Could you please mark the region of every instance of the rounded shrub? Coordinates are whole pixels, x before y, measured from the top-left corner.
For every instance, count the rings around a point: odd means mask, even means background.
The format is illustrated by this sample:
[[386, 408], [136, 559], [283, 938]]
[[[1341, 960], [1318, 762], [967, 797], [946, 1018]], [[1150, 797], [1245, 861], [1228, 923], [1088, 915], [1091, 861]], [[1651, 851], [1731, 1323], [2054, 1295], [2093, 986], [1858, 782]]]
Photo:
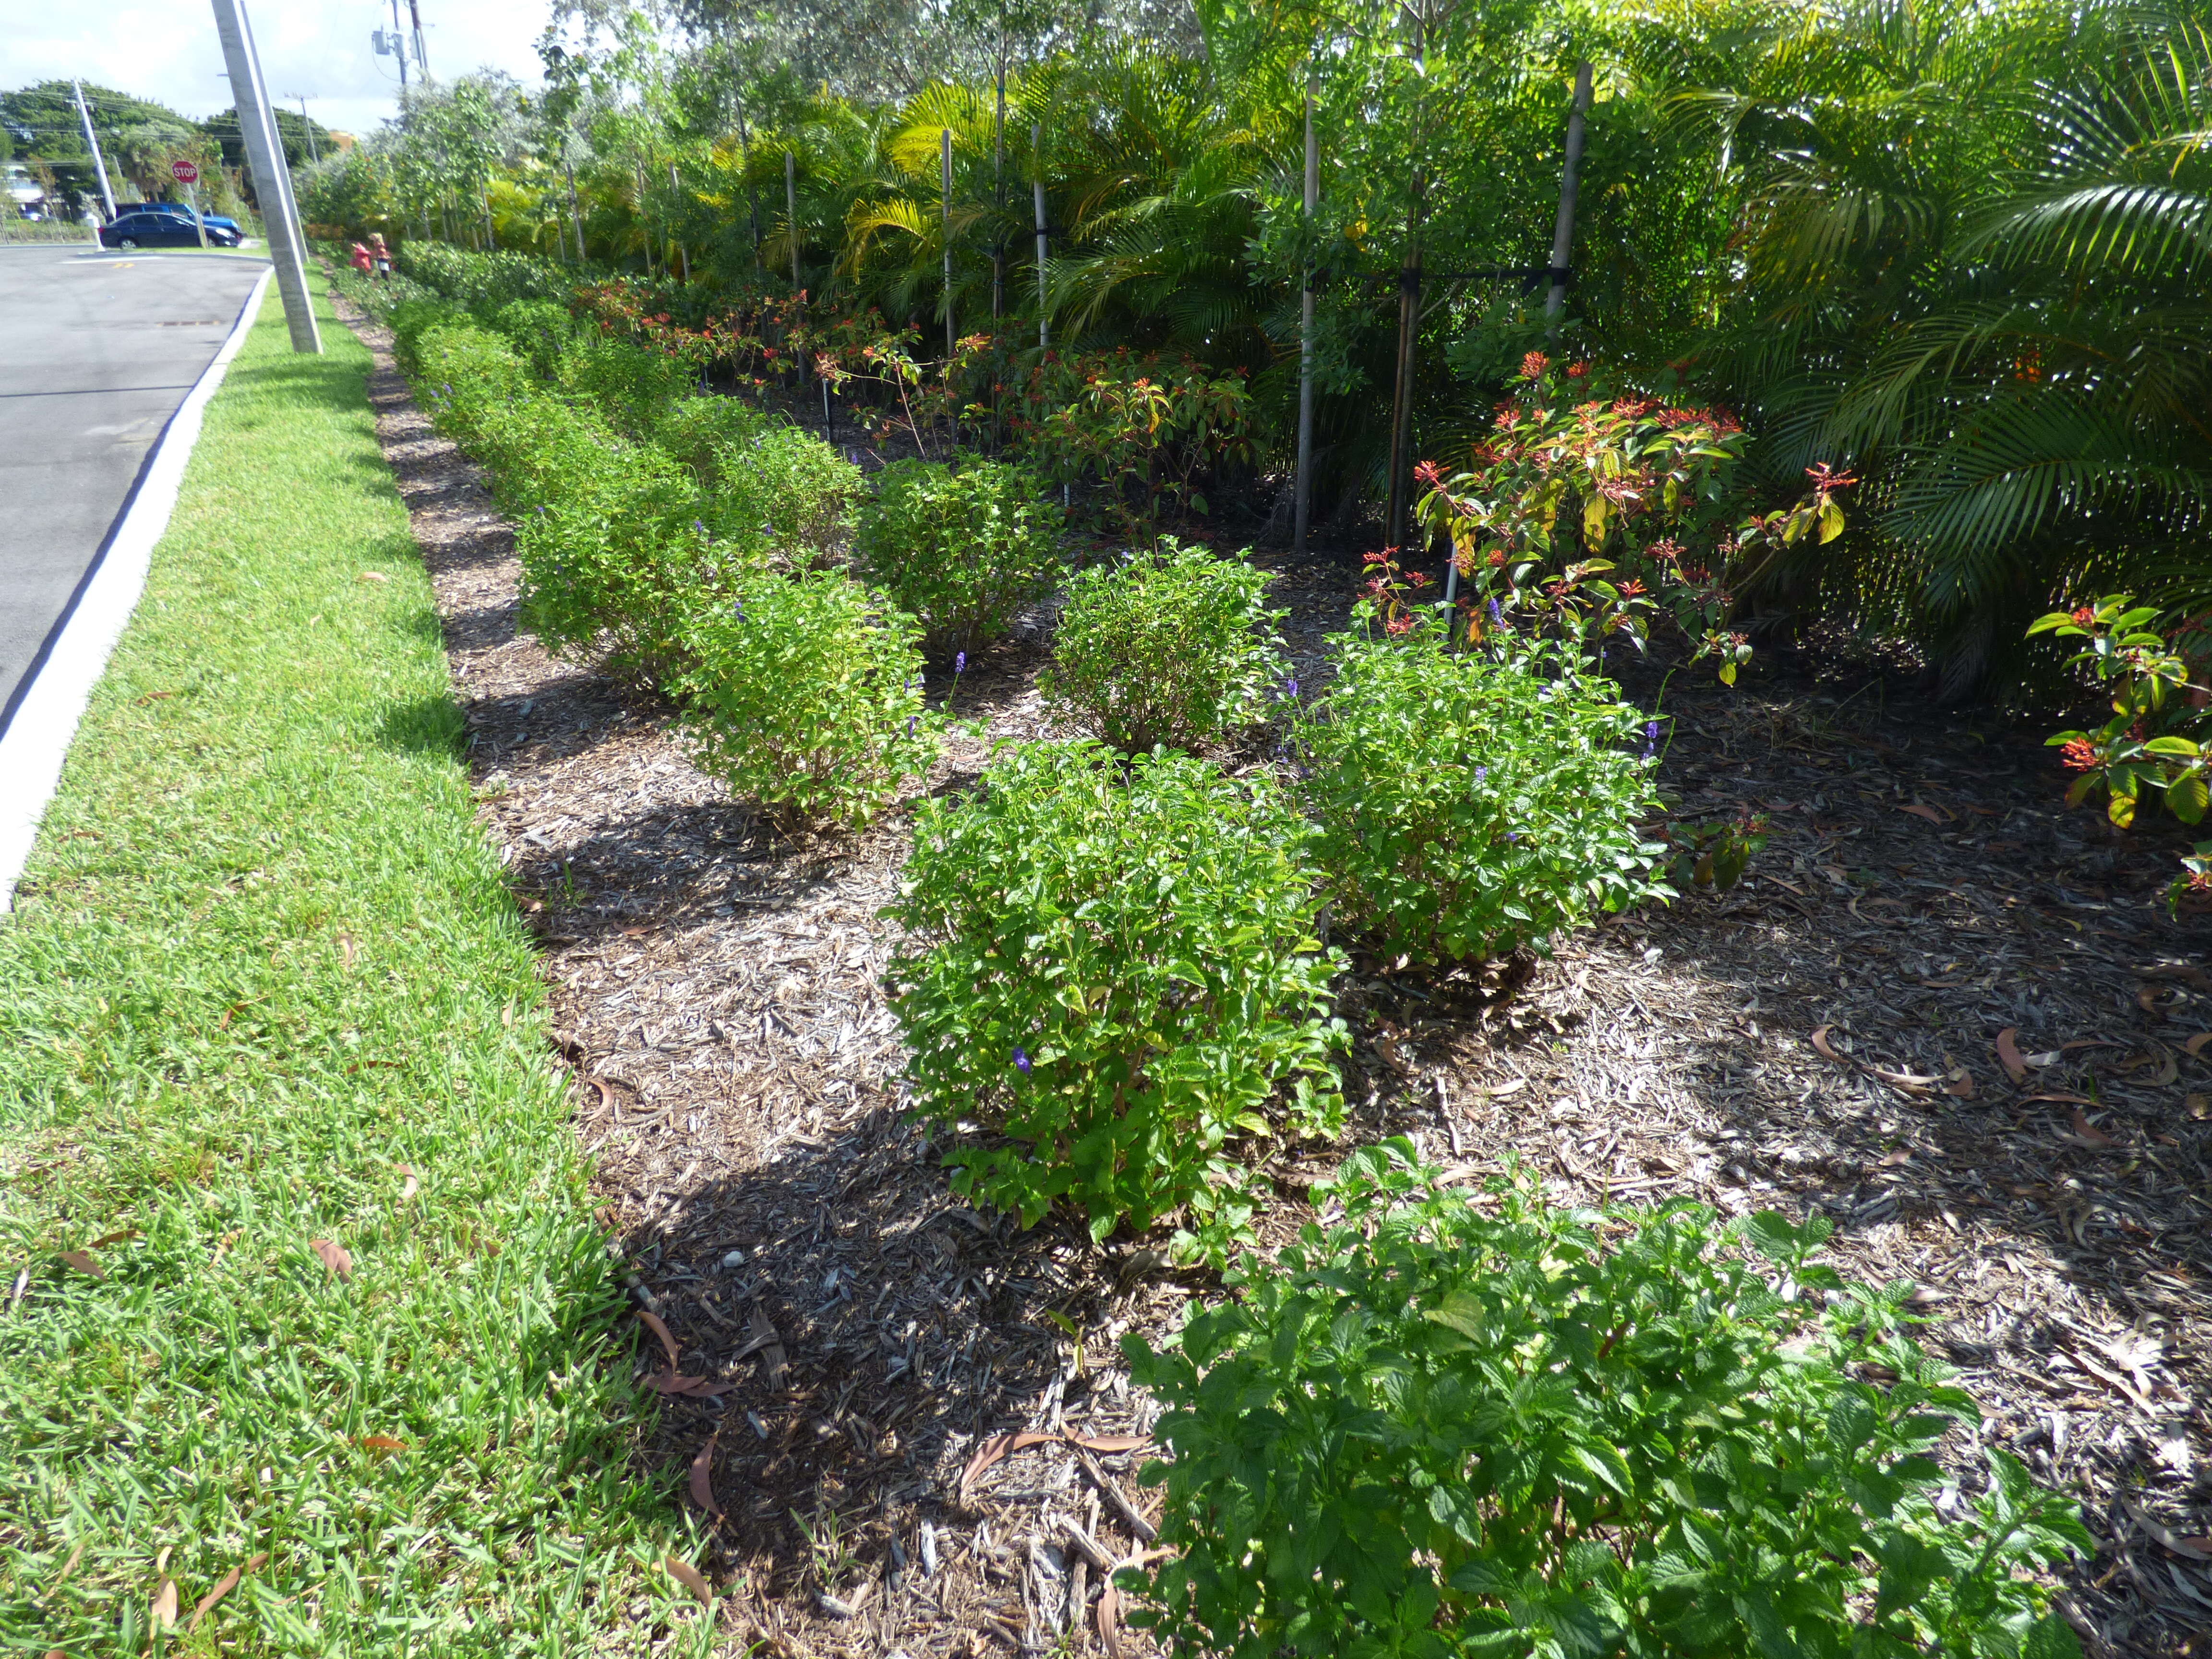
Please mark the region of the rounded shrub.
[[862, 826], [895, 799], [906, 782], [924, 774], [934, 756], [934, 729], [925, 708], [917, 624], [840, 571], [806, 571], [787, 575], [754, 569], [694, 612], [682, 630], [684, 665], [665, 680], [682, 706], [680, 726], [694, 743], [699, 768], [763, 805], [785, 826]]
[[1054, 638], [1052, 663], [1038, 683], [1053, 716], [1133, 755], [1162, 745], [1192, 751], [1222, 743], [1237, 730], [1263, 720], [1288, 672], [1277, 623], [1286, 612], [1266, 607], [1267, 574], [1245, 563], [1164, 538], [1154, 550], [1074, 575]]
[[971, 648], [1006, 631], [1017, 612], [1047, 593], [1066, 572], [1058, 548], [1059, 512], [1045, 500], [1035, 475], [1006, 462], [968, 461], [955, 470], [943, 463], [909, 459], [890, 464], [877, 476], [875, 495], [860, 508], [854, 539], [855, 558], [871, 579], [920, 619], [932, 649]]
[[[786, 422], [763, 420], [755, 431], [715, 447], [708, 463], [723, 522], [730, 532], [757, 535], [776, 562], [794, 569], [840, 561], [848, 539], [853, 509], [864, 493], [863, 473], [824, 441]], [[733, 399], [699, 398], [694, 403], [732, 403]]]
[[1316, 895], [1298, 854], [1307, 832], [1300, 815], [1268, 780], [1231, 781], [1210, 763], [1164, 750], [1126, 762], [1093, 740], [1030, 744], [990, 765], [972, 796], [922, 804], [896, 915], [910, 937], [891, 968], [915, 1097], [922, 1111], [947, 1125], [974, 1119], [992, 1138], [957, 1146], [955, 1190], [1035, 1223], [1059, 1200], [1073, 1205], [1100, 1238], [1124, 1222], [1139, 1230], [1189, 1206], [1197, 1243], [1212, 1252], [1249, 1210], [1246, 1175], [1230, 1153], [1232, 1136], [1271, 1134], [1270, 1105], [1280, 1101], [1296, 1133], [1334, 1132], [1342, 1105], [1329, 1055], [1345, 1042], [1342, 1024], [1329, 1018], [1329, 981], [1341, 963], [1315, 938]]
[[1532, 656], [1503, 659], [1440, 648], [1441, 634], [1425, 624], [1400, 640], [1356, 631], [1333, 639], [1335, 675], [1326, 691], [1293, 725], [1291, 744], [1305, 773], [1303, 793], [1321, 830], [1314, 854], [1328, 884], [1335, 921], [1386, 955], [1425, 962], [1487, 957], [1547, 945], [1554, 934], [1594, 913], [1610, 913], [1654, 890], [1650, 872], [1666, 849], [1642, 836], [1637, 822], [1656, 808], [1650, 762], [1638, 750], [1645, 717], [1611, 696], [1611, 683], [1571, 672], [1552, 678]]
[[576, 324], [566, 307], [550, 300], [526, 299], [510, 301], [492, 313], [489, 321], [491, 328], [507, 340], [539, 380], [550, 380], [559, 358], [575, 334]]
[[2081, 1650], [2033, 1574], [2093, 1546], [2070, 1502], [2034, 1487], [2017, 1461], [1993, 1448], [1982, 1496], [1937, 1495], [1945, 1471], [1927, 1454], [1953, 1422], [1978, 1423], [1976, 1407], [1905, 1334], [1904, 1284], [1880, 1292], [1848, 1285], [1811, 1257], [1831, 1228], [1765, 1213], [1731, 1226], [1685, 1201], [1659, 1210], [1554, 1211], [1532, 1182], [1493, 1182], [1484, 1198], [1441, 1188], [1399, 1140], [1357, 1153], [1312, 1199], [1323, 1218], [1276, 1257], [1231, 1271], [1232, 1297], [1195, 1314], [1161, 1351], [1125, 1338], [1133, 1377], [1168, 1407], [1155, 1431], [1174, 1455], [1143, 1473], [1167, 1487], [1159, 1536], [1170, 1558], [1149, 1573], [1139, 1613], [1170, 1651], [1272, 1659], [1278, 1656], [1406, 1655], [1433, 1659], [1739, 1659], [1739, 1656], [1966, 1656], [2066, 1659]]

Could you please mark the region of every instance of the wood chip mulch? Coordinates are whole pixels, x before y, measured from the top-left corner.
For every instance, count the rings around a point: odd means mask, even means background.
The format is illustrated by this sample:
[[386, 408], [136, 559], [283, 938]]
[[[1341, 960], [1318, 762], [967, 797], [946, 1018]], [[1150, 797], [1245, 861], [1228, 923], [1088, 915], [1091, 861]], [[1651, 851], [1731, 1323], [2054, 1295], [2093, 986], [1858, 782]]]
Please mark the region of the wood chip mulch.
[[[2212, 1655], [2212, 1042], [2205, 916], [2166, 915], [2172, 841], [2068, 810], [2040, 734], [1797, 675], [1738, 693], [1673, 689], [1662, 786], [1686, 817], [1765, 814], [1773, 840], [1736, 890], [1644, 908], [1570, 938], [1535, 970], [1439, 983], [1360, 963], [1340, 1005], [1359, 1036], [1345, 1077], [1358, 1139], [1410, 1133], [1436, 1161], [1488, 1171], [1515, 1158], [1566, 1200], [1698, 1198], [1731, 1215], [1765, 1206], [1836, 1223], [1831, 1259], [1850, 1278], [1913, 1281], [1930, 1349], [1956, 1368], [1988, 1415], [1944, 1448], [1961, 1493], [1982, 1489], [1980, 1443], [2004, 1445], [2081, 1502], [2100, 1549], [2065, 1577], [2060, 1606], [2094, 1656]], [[880, 986], [907, 825], [897, 813], [861, 837], [791, 843], [690, 765], [662, 707], [517, 634], [514, 544], [474, 469], [414, 408], [379, 328], [356, 320], [377, 356], [370, 398], [437, 592], [485, 823], [542, 946], [556, 1028], [579, 1079], [577, 1123], [641, 1306], [666, 1324], [695, 1391], [671, 1394], [640, 1445], [640, 1470], [702, 1510], [726, 1637], [786, 1656], [1099, 1651], [1097, 1566], [1133, 1554], [1158, 1498], [1134, 1482], [1154, 1407], [1128, 1381], [1117, 1341], [1169, 1328], [1206, 1281], [1168, 1269], [1152, 1240], [1108, 1243], [1051, 1220], [1028, 1232], [955, 1200], [925, 1132], [902, 1115], [898, 1038]], [[970, 660], [955, 704], [999, 742], [1038, 735], [1045, 617]], [[1303, 681], [1344, 613], [1357, 561], [1345, 554], [1279, 577]], [[1332, 1165], [1342, 1147], [1287, 1152], [1273, 1171], [1292, 1194]], [[928, 781], [939, 793], [980, 769], [985, 741], [957, 741]], [[1026, 1429], [1046, 1437], [963, 1478], [993, 1437]], [[666, 1355], [641, 1330], [639, 1378], [669, 1382]], [[1287, 1234], [1303, 1217], [1287, 1197], [1267, 1227]]]

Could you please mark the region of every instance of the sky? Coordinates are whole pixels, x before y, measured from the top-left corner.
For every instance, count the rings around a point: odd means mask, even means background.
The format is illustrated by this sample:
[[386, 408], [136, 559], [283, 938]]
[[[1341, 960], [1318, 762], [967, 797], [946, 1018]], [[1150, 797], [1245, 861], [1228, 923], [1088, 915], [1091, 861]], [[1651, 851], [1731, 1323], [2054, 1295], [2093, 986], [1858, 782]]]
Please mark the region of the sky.
[[[73, 76], [167, 105], [198, 119], [232, 104], [211, 8], [205, 0], [176, 0], [157, 6], [134, 0], [0, 0], [0, 90]], [[395, 112], [398, 75], [394, 59], [372, 52], [371, 33], [393, 25], [388, 0], [246, 0], [259, 51], [264, 80], [272, 96], [296, 111], [305, 93], [308, 113], [324, 126], [366, 137]], [[550, 0], [417, 0], [432, 75], [448, 78], [488, 65], [505, 70], [527, 86], [538, 82], [541, 68], [533, 46], [550, 17]], [[403, 28], [407, 0], [399, 0]]]

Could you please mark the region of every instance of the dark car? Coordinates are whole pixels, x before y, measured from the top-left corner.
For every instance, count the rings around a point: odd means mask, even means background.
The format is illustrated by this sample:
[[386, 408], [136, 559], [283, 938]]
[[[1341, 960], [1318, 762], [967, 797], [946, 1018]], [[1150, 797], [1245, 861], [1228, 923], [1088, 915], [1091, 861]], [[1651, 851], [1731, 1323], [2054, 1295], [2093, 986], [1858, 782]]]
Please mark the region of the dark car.
[[[118, 218], [143, 213], [167, 214], [181, 217], [190, 223], [194, 210], [184, 204], [164, 202], [131, 204], [118, 210]], [[240, 225], [234, 220], [222, 216], [202, 216], [210, 230], [218, 228], [242, 235]]]
[[[196, 247], [200, 245], [199, 230], [191, 220], [177, 215], [141, 212], [122, 216], [100, 229], [101, 245], [112, 249], [173, 247]], [[210, 222], [205, 230], [210, 246], [235, 247], [241, 239], [235, 228], [225, 229]]]

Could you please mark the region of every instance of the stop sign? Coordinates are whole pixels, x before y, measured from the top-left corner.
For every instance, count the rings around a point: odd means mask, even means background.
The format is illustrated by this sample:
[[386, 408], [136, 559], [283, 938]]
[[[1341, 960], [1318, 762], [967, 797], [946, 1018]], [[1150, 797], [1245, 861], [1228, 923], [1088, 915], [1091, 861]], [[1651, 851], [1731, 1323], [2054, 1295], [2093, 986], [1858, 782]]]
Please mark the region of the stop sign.
[[197, 182], [199, 173], [196, 165], [191, 161], [179, 160], [173, 162], [169, 169], [173, 179], [179, 184], [190, 185]]

